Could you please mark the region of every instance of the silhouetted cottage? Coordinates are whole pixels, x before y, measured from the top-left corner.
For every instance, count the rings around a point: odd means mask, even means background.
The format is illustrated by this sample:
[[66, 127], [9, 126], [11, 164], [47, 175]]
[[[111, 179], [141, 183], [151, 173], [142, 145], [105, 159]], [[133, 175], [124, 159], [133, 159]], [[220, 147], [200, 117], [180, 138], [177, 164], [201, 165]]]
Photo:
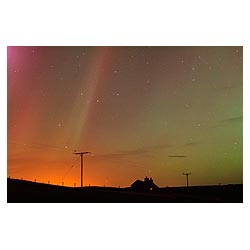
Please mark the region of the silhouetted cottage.
[[131, 188], [132, 190], [141, 191], [152, 191], [158, 189], [158, 186], [154, 184], [153, 180], [151, 177], [150, 179], [146, 176], [144, 179], [144, 181], [140, 180], [136, 180], [135, 182], [131, 184]]

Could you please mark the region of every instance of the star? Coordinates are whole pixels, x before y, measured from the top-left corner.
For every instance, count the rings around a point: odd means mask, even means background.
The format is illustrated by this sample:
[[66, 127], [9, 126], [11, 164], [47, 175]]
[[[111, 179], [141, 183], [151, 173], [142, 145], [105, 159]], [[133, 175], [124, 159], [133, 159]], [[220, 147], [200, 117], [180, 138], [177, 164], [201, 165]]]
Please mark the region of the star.
[[[139, 176], [144, 179], [143, 173], [149, 175], [149, 169], [156, 175], [152, 176], [158, 186], [174, 185], [185, 185], [184, 177], [177, 178], [182, 175], [182, 170], [188, 166], [198, 173], [197, 178], [191, 177], [191, 185], [234, 181], [236, 183], [241, 180], [242, 152], [242, 64], [242, 47], [221, 46], [215, 47], [139, 47], [63, 47], [13, 47], [8, 48], [8, 116], [8, 138], [16, 139], [27, 152], [20, 158], [20, 165], [39, 169], [36, 162], [27, 164], [23, 161], [29, 153], [29, 144], [24, 147], [21, 143], [40, 143], [44, 145], [59, 146], [68, 154], [55, 155], [56, 164], [71, 162], [68, 157], [73, 157], [69, 151], [73, 149], [95, 151], [97, 161], [87, 162], [89, 173], [85, 181], [103, 185], [106, 177], [110, 186], [117, 185], [126, 186]], [[49, 161], [45, 172], [31, 171], [28, 176], [32, 179], [47, 175], [51, 183], [61, 177], [61, 170], [56, 171], [49, 167], [55, 164]], [[167, 161], [166, 155], [171, 154], [193, 156], [186, 159], [183, 167], [180, 159], [173, 159], [173, 163]], [[61, 181], [72, 186], [79, 178], [79, 173], [71, 174]], [[212, 164], [215, 168], [208, 181], [205, 174], [210, 170], [211, 157], [214, 157]], [[228, 165], [231, 171], [235, 168], [234, 177], [222, 174]], [[21, 152], [19, 145], [11, 147], [13, 154]], [[209, 157], [194, 157], [198, 154], [206, 154], [209, 149]], [[48, 158], [44, 153], [43, 164], [52, 156], [53, 150]], [[138, 164], [138, 171], [133, 170], [134, 164]], [[154, 164], [154, 156], [161, 167]], [[191, 147], [199, 143], [204, 146]], [[12, 174], [12, 164], [8, 174]], [[105, 168], [105, 172], [97, 170]], [[33, 177], [33, 172], [39, 174]], [[79, 157], [75, 161], [79, 164]], [[123, 171], [125, 167], [129, 171]], [[199, 169], [204, 169], [204, 173]]]

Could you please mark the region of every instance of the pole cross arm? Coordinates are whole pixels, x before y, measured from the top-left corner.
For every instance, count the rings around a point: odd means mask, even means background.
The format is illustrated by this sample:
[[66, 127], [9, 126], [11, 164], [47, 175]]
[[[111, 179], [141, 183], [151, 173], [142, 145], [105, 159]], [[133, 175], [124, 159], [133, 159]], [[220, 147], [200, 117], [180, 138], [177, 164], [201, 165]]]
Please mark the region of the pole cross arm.
[[81, 155], [86, 154], [91, 154], [91, 152], [74, 152], [73, 154]]

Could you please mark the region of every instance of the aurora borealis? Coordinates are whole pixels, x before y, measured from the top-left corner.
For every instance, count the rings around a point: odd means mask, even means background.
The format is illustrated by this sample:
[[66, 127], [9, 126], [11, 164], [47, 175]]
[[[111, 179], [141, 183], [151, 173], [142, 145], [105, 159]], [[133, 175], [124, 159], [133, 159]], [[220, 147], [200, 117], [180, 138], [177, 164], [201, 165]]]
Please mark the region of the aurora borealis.
[[162, 187], [185, 185], [185, 178], [182, 173], [187, 171], [193, 173], [190, 177], [190, 185], [197, 185], [239, 183], [243, 183], [243, 47], [30, 47], [8, 47], [8, 176], [57, 184], [63, 181], [66, 186], [80, 185], [80, 158], [73, 154], [74, 150], [81, 151], [91, 151], [94, 155], [85, 157], [84, 174], [84, 185], [129, 186], [135, 179], [143, 179], [146, 175], [153, 178], [156, 184]]

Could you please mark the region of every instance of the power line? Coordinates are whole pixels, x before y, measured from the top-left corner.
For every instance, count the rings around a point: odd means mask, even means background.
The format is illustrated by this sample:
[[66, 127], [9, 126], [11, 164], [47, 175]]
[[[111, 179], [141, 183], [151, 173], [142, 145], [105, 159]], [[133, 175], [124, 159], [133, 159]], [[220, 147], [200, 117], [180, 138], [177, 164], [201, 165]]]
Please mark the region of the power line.
[[[46, 149], [58, 151], [72, 150], [72, 148], [67, 146], [63, 147], [56, 146], [52, 145], [36, 143], [28, 143], [30, 144], [25, 143], [15, 142], [17, 140], [13, 139], [11, 139], [9, 140], [8, 139], [8, 143], [11, 144], [20, 146], [25, 147], [27, 147], [35, 149]], [[11, 140], [14, 140], [14, 143], [13, 141], [9, 141]]]
[[[64, 149], [71, 149], [68, 146], [64, 147], [60, 147], [56, 145], [43, 144], [39, 143], [27, 143], [29, 144], [25, 143], [17, 142], [15, 141], [17, 140], [12, 139], [8, 140], [8, 143], [17, 144], [17, 145], [30, 146], [39, 146], [49, 148]], [[13, 141], [15, 142], [12, 142]]]
[[75, 159], [75, 160], [69, 169], [67, 169], [64, 175], [61, 179], [57, 184], [58, 185], [62, 180], [63, 182], [65, 178], [73, 168], [75, 165], [76, 167], [76, 161], [77, 163], [78, 159]]

